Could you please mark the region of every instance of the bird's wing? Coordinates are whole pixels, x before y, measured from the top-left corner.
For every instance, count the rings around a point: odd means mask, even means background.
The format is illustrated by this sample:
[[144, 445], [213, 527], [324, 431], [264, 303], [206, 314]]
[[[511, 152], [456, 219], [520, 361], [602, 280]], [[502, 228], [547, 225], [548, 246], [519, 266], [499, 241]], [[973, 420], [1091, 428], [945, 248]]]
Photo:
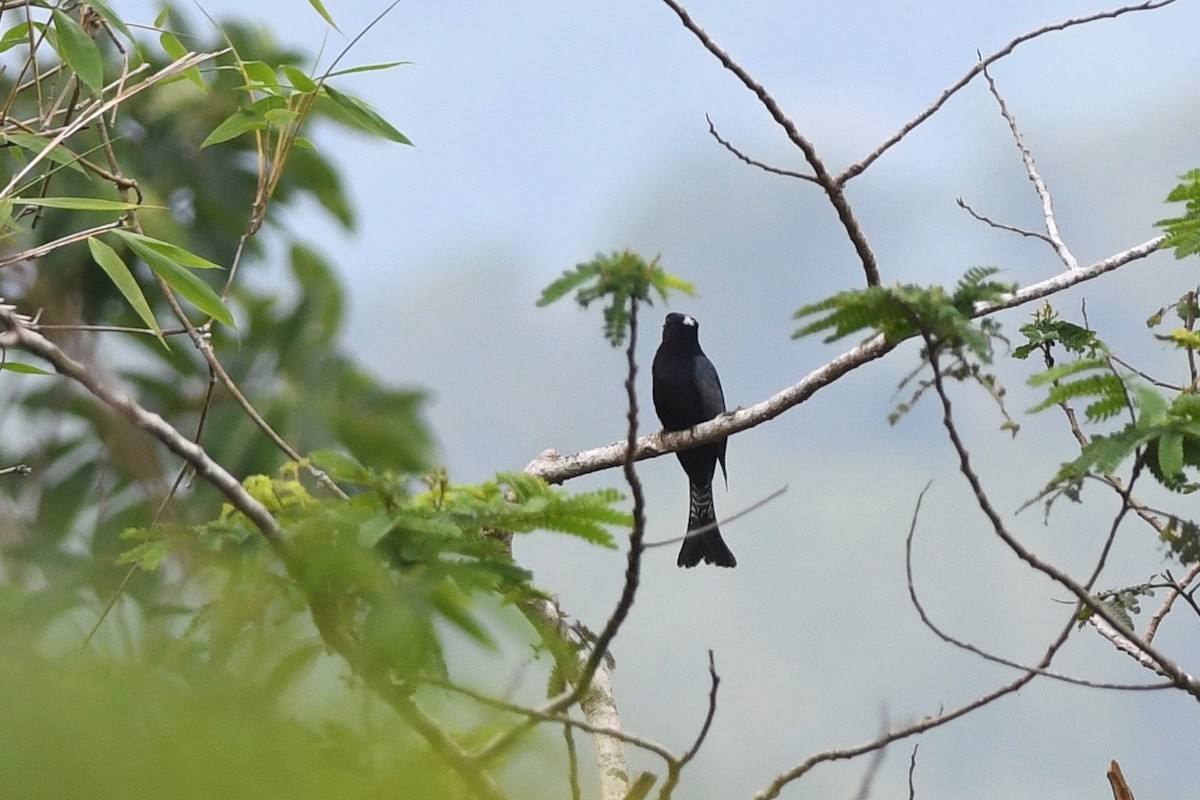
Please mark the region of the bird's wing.
[[715, 367], [707, 357], [702, 354], [696, 358], [695, 365], [696, 372], [695, 376], [700, 405], [705, 420], [712, 419], [725, 411], [725, 403], [721, 384]]
[[[726, 408], [722, 389], [717, 371], [711, 361], [705, 355], [701, 354], [696, 359], [696, 383], [701, 411], [705, 420], [711, 419], [723, 413]], [[717, 457], [727, 484], [727, 474], [725, 462], [726, 440], [722, 439], [718, 443]]]

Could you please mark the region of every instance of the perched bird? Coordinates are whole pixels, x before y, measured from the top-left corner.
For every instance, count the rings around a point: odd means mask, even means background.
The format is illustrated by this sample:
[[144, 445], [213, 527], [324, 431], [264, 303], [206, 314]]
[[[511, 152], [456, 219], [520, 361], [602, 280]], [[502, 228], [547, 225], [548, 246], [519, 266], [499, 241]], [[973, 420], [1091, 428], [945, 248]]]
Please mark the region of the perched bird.
[[[726, 411], [723, 393], [716, 369], [701, 349], [698, 339], [698, 322], [691, 316], [673, 312], [665, 317], [662, 341], [652, 364], [653, 402], [665, 432], [683, 430], [713, 418]], [[689, 479], [690, 494], [688, 532], [711, 525], [707, 531], [684, 539], [677, 561], [678, 566], [689, 568], [703, 562], [724, 567], [736, 567], [736, 559], [723, 540], [717, 527], [712, 497], [712, 484], [718, 460], [727, 482], [725, 463], [726, 439], [677, 452], [677, 456]]]

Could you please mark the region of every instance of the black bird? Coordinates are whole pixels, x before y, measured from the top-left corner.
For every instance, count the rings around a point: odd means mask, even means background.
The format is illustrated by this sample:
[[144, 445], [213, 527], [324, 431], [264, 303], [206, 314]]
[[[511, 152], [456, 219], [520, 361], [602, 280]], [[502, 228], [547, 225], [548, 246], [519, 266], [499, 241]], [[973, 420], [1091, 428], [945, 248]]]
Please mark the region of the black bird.
[[[713, 418], [726, 411], [723, 393], [716, 369], [701, 349], [698, 340], [698, 322], [691, 316], [674, 312], [667, 314], [663, 327], [663, 339], [652, 364], [653, 402], [665, 432], [683, 430]], [[727, 482], [725, 463], [726, 439], [677, 452], [677, 456], [689, 479], [690, 494], [688, 532], [711, 525], [706, 532], [685, 538], [677, 560], [677, 566], [693, 568], [702, 561], [724, 567], [736, 567], [736, 559], [723, 540], [717, 527], [712, 497], [712, 484], [718, 460]]]

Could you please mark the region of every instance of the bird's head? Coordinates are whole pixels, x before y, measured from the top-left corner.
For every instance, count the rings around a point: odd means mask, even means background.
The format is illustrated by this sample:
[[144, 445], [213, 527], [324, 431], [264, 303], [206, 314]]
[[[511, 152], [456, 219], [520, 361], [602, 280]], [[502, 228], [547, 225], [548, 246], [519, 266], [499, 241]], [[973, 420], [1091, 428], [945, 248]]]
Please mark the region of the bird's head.
[[698, 333], [699, 325], [696, 319], [689, 315], [676, 312], [667, 313], [663, 326], [663, 343], [698, 343]]

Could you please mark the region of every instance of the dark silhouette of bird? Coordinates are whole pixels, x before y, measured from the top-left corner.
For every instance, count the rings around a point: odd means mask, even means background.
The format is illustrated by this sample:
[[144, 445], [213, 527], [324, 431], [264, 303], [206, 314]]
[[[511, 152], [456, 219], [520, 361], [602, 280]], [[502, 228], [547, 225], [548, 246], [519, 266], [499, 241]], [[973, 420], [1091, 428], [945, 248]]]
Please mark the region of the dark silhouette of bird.
[[[673, 312], [665, 317], [662, 340], [652, 365], [653, 399], [656, 411], [665, 431], [684, 430], [720, 415], [726, 410], [723, 392], [716, 369], [701, 349], [698, 339], [698, 322], [691, 316]], [[704, 532], [688, 536], [683, 542], [677, 561], [678, 566], [691, 568], [703, 562], [724, 567], [736, 567], [736, 559], [722, 538], [717, 526], [712, 496], [712, 483], [718, 461], [727, 482], [725, 461], [726, 438], [675, 453], [689, 479], [689, 505], [688, 532], [708, 527]]]

